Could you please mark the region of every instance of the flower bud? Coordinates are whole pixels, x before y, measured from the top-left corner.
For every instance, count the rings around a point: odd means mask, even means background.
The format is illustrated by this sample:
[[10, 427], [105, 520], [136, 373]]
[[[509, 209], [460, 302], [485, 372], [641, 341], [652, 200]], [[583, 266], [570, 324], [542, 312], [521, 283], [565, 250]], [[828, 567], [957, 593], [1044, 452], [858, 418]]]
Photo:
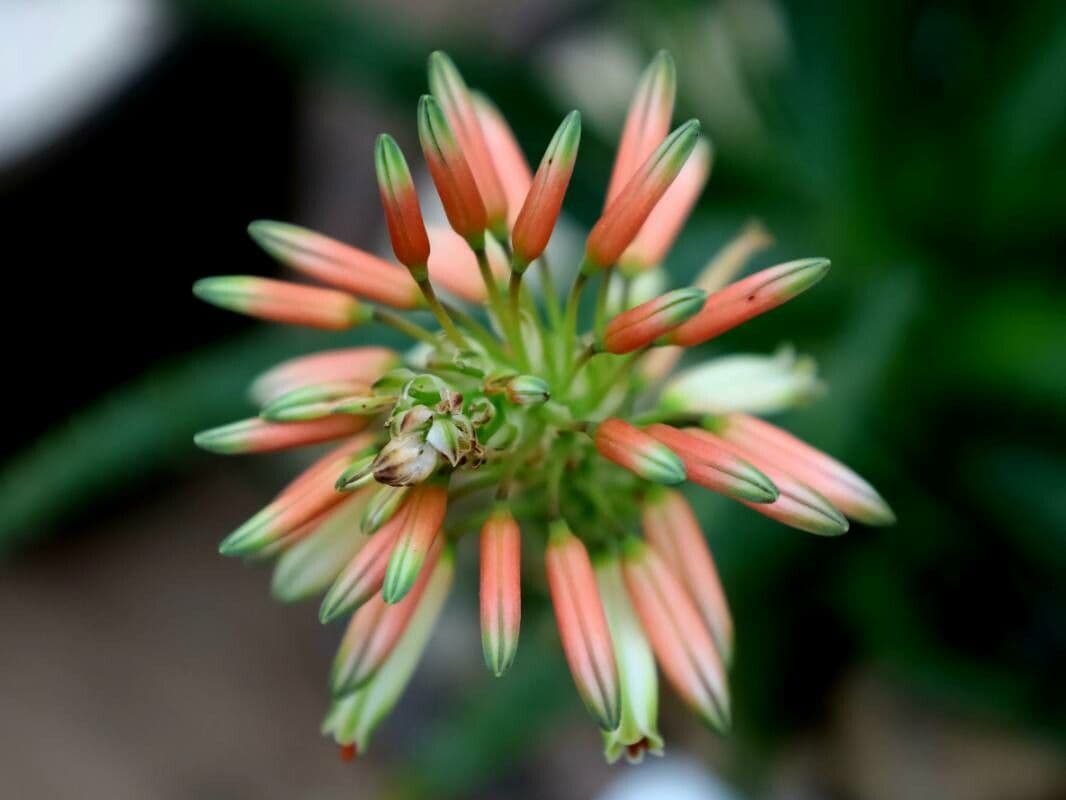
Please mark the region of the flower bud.
[[382, 596], [387, 603], [394, 604], [399, 602], [407, 595], [417, 578], [432, 544], [440, 532], [447, 507], [447, 490], [439, 485], [421, 484], [412, 490], [408, 501], [409, 507], [405, 517], [405, 525], [390, 555], [382, 589]]
[[772, 424], [744, 414], [734, 413], [708, 420], [706, 427], [742, 452], [764, 460], [773, 467], [783, 470], [822, 494], [847, 516], [869, 525], [885, 525], [894, 523], [895, 517], [890, 507], [873, 487], [859, 475], [845, 465]]
[[484, 233], [488, 223], [485, 206], [466, 158], [438, 102], [431, 96], [423, 94], [418, 107], [418, 125], [419, 137], [430, 173], [451, 227], [475, 249], [482, 248], [484, 241]]
[[381, 258], [311, 230], [287, 223], [258, 219], [248, 226], [248, 233], [259, 246], [281, 263], [315, 280], [353, 293], [359, 297], [396, 308], [409, 309], [418, 307], [423, 299], [416, 284], [404, 270]]
[[783, 347], [772, 356], [739, 354], [712, 359], [678, 374], [665, 385], [660, 398], [660, 407], [665, 410], [695, 414], [718, 414], [733, 411], [771, 414], [804, 404], [823, 391], [822, 383], [817, 379], [815, 362], [809, 357], [797, 358], [791, 347]]
[[486, 665], [495, 676], [502, 676], [512, 665], [517, 648], [521, 616], [521, 538], [518, 525], [507, 509], [499, 506], [480, 530], [480, 590], [479, 595], [482, 645]]
[[630, 763], [640, 763], [646, 751], [661, 757], [664, 743], [657, 726], [658, 706], [658, 683], [654, 656], [627, 594], [618, 556], [612, 553], [598, 558], [594, 566], [596, 578], [608, 625], [621, 685], [621, 721], [617, 729], [604, 733], [605, 756], [612, 765], [624, 754]]
[[407, 267], [416, 281], [426, 280], [430, 245], [413, 180], [402, 152], [393, 138], [385, 133], [378, 137], [375, 147], [375, 164], [379, 189], [393, 250], [398, 260]]
[[730, 727], [730, 705], [725, 668], [710, 635], [693, 603], [678, 580], [658, 555], [641, 540], [631, 537], [626, 541], [623, 551], [623, 574], [630, 598], [663, 672], [677, 693], [710, 725], [723, 732]]
[[729, 450], [666, 425], [654, 424], [646, 427], [645, 432], [671, 449], [681, 460], [688, 478], [699, 485], [734, 499], [755, 503], [770, 503], [777, 499], [777, 489], [767, 476]]
[[621, 717], [621, 692], [611, 638], [589, 557], [584, 545], [569, 529], [565, 522], [558, 520], [551, 524], [549, 540], [545, 555], [545, 562], [552, 602], [565, 655], [579, 693], [586, 707], [604, 731], [613, 731], [618, 727]]
[[595, 446], [602, 456], [646, 480], [656, 483], [672, 485], [685, 481], [685, 469], [681, 460], [668, 447], [641, 430], [618, 418], [611, 418], [599, 424], [594, 433]]
[[604, 350], [617, 354], [625, 354], [648, 346], [700, 311], [707, 294], [698, 288], [685, 288], [672, 291], [623, 312], [612, 319], [603, 331], [602, 344]]
[[305, 386], [343, 380], [370, 386], [399, 361], [399, 356], [392, 350], [382, 347], [356, 347], [325, 351], [287, 360], [266, 371], [253, 382], [250, 393], [256, 403], [265, 406], [288, 392]]
[[509, 402], [521, 406], [528, 406], [546, 402], [550, 397], [549, 386], [543, 379], [532, 375], [519, 375], [512, 378], [505, 384], [504, 391]]
[[581, 130], [580, 114], [573, 110], [566, 117], [556, 131], [547, 148], [519, 214], [512, 234], [513, 268], [520, 273], [545, 250], [559, 215], [576, 160]]
[[265, 421], [257, 417], [240, 421], [198, 433], [194, 437], [195, 444], [203, 449], [219, 454], [240, 454], [266, 452], [322, 443], [357, 433], [367, 425], [367, 418], [348, 416], [337, 416], [302, 422], [278, 423]]
[[734, 638], [732, 618], [712, 556], [694, 513], [682, 494], [672, 490], [661, 490], [650, 495], [644, 503], [642, 511], [642, 523], [645, 539], [663, 559], [667, 566], [682, 583], [712, 635], [722, 660], [728, 665], [732, 659]]
[[371, 316], [371, 310], [351, 296], [339, 291], [252, 276], [219, 276], [198, 280], [193, 287], [194, 294], [201, 299], [216, 306], [261, 319], [325, 329], [345, 330], [368, 321]]
[[395, 648], [368, 683], [360, 689], [335, 701], [322, 725], [322, 733], [330, 735], [352, 755], [366, 752], [372, 732], [394, 707], [410, 680], [424, 651], [448, 594], [454, 574], [454, 554], [451, 545], [445, 547], [415, 612]]
[[820, 281], [829, 270], [830, 262], [822, 258], [809, 258], [789, 262], [761, 271], [734, 283], [708, 296], [702, 310], [668, 336], [669, 343], [690, 346], [707, 341], [749, 320], [781, 305]]
[[618, 195], [607, 207], [589, 234], [582, 271], [587, 274], [613, 266], [641, 229], [654, 207], [676, 177], [698, 141], [700, 128], [699, 121], [690, 120], [674, 131], [642, 165]]
[[409, 488], [386, 485], [378, 485], [368, 502], [360, 523], [360, 530], [367, 535], [372, 534], [393, 517], [401, 506], [409, 492]]
[[532, 182], [532, 173], [523, 153], [514, 136], [513, 132], [503, 116], [486, 96], [474, 92], [473, 97], [475, 107], [488, 149], [507, 200], [508, 218], [508, 225], [513, 227]]
[[670, 128], [676, 91], [676, 69], [672, 58], [668, 52], [660, 50], [642, 74], [628, 111], [606, 194], [605, 209], [613, 202], [640, 167], [662, 142]]
[[444, 52], [436, 51], [429, 58], [429, 81], [431, 92], [440, 105], [470, 167], [479, 193], [483, 200], [489, 227], [502, 239], [506, 236], [507, 198], [488, 148], [471, 94], [454, 62]]

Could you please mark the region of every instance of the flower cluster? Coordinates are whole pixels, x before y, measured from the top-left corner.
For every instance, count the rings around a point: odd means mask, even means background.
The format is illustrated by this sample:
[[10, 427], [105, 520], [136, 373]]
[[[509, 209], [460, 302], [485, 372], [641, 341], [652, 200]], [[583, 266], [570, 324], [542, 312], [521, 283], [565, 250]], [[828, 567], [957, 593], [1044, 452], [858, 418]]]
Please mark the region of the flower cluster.
[[[258, 378], [251, 390], [259, 415], [197, 435], [199, 446], [218, 453], [252, 453], [334, 442], [330, 450], [220, 544], [223, 555], [277, 559], [273, 589], [283, 602], [322, 595], [321, 620], [349, 619], [329, 680], [334, 702], [323, 726], [349, 756], [366, 750], [373, 729], [396, 703], [419, 659], [452, 583], [455, 549], [469, 531], [480, 536], [480, 621], [485, 662], [494, 676], [504, 675], [517, 657], [523, 576], [548, 588], [567, 662], [583, 704], [602, 730], [609, 761], [662, 751], [657, 725], [658, 671], [692, 709], [718, 731], [731, 725], [727, 672], [733, 649], [733, 627], [723, 588], [693, 511], [675, 486], [688, 480], [796, 529], [822, 535], [843, 534], [850, 518], [874, 525], [892, 522], [892, 512], [871, 486], [844, 465], [752, 415], [787, 408], [818, 391], [812, 364], [790, 353], [722, 357], [670, 377], [683, 348], [700, 344], [795, 297], [825, 276], [830, 262], [816, 258], [791, 261], [734, 281], [751, 256], [771, 243], [765, 229], [751, 223], [713, 259], [694, 285], [642, 301], [637, 288], [656, 272], [708, 179], [712, 152], [694, 119], [670, 131], [676, 80], [672, 59], [661, 52], [644, 72], [630, 106], [601, 216], [591, 230], [564, 302], [545, 254], [574, 168], [582, 127], [576, 110], [562, 119], [534, 174], [497, 109], [467, 87], [450, 58], [439, 52], [429, 58], [429, 93], [418, 102], [417, 127], [422, 154], [451, 228], [427, 228], [408, 163], [396, 141], [384, 133], [376, 142], [375, 166], [395, 263], [285, 222], [257, 221], [248, 228], [255, 241], [284, 265], [324, 286], [240, 276], [205, 278], [193, 290], [209, 303], [264, 319], [332, 330], [382, 323], [416, 340], [406, 355], [372, 345], [325, 351], [287, 361]], [[598, 281], [592, 329], [578, 331], [583, 289]]]

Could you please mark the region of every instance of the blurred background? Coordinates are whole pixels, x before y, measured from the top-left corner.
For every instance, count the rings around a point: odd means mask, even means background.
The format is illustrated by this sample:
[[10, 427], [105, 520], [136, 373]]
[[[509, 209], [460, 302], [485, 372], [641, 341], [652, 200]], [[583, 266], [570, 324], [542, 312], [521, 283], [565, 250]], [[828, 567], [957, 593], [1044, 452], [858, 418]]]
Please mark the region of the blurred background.
[[[0, 3], [0, 225], [5, 241], [5, 404], [0, 487], [0, 767], [7, 797], [940, 798], [1049, 800], [1066, 796], [1066, 435], [1066, 9], [1061, 2], [671, 0], [662, 3], [456, 0], [57, 0]], [[246, 382], [268, 364], [346, 338], [261, 325], [194, 302], [188, 287], [205, 274], [276, 272], [243, 231], [254, 217], [291, 220], [372, 249], [384, 244], [371, 155], [374, 135], [388, 129], [412, 153], [415, 107], [430, 50], [448, 49], [471, 82], [497, 100], [534, 164], [563, 112], [578, 106], [586, 119], [581, 155], [566, 207], [576, 230], [595, 221], [633, 81], [653, 51], [671, 49], [679, 68], [678, 119], [698, 115], [717, 147], [711, 184], [668, 262], [680, 286], [751, 216], [762, 218], [778, 240], [757, 266], [808, 254], [831, 257], [834, 271], [815, 291], [703, 349], [769, 351], [786, 341], [817, 359], [828, 394], [780, 422], [859, 469], [893, 505], [900, 523], [824, 542], [783, 528], [704, 492], [694, 495], [737, 619], [738, 655], [733, 674], [735, 732], [725, 740], [705, 731], [664, 691], [665, 758], [634, 768], [604, 765], [598, 736], [575, 697], [543, 599], [530, 598], [516, 667], [504, 681], [490, 680], [481, 663], [471, 551], [438, 631], [407, 695], [360, 762], [344, 765], [317, 732], [337, 630], [320, 627], [313, 606], [281, 607], [269, 598], [269, 571], [217, 557], [217, 541], [265, 503], [296, 466], [298, 456], [225, 459], [196, 452], [192, 432], [247, 415]]]

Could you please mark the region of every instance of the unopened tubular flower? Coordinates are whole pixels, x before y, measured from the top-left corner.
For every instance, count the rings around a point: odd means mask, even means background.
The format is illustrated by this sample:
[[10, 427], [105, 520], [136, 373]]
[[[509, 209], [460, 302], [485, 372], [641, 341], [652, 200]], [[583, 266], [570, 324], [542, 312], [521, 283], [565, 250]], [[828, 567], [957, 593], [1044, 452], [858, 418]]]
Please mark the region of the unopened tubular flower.
[[552, 602], [565, 655], [580, 696], [591, 714], [604, 731], [613, 731], [619, 726], [621, 711], [620, 687], [611, 638], [591, 563], [585, 547], [562, 520], [551, 523], [551, 530], [545, 561]]
[[375, 675], [360, 689], [344, 696], [334, 702], [322, 725], [322, 732], [332, 736], [349, 758], [367, 751], [371, 734], [399, 700], [422, 656], [450, 589], [454, 573], [454, 554], [449, 544], [443, 551], [415, 611], [399, 641]]
[[641, 166], [613, 201], [608, 205], [590, 233], [587, 241], [583, 272], [591, 273], [614, 265], [625, 250], [633, 241], [653, 209], [679, 173], [699, 139], [700, 125], [697, 120], [689, 120], [670, 134]]
[[661, 393], [660, 407], [680, 413], [718, 414], [731, 411], [772, 414], [805, 404], [820, 394], [823, 388], [816, 374], [816, 366], [811, 358], [797, 356], [790, 347], [783, 347], [774, 355], [736, 354], [713, 359], [679, 373], [666, 384]]
[[594, 439], [598, 452], [605, 458], [632, 472], [645, 480], [655, 483], [671, 485], [682, 483], [686, 476], [683, 462], [668, 447], [624, 420], [611, 418], [598, 425], [595, 431]]
[[513, 132], [503, 116], [488, 98], [475, 92], [473, 96], [476, 111], [488, 149], [506, 197], [508, 212], [508, 224], [513, 227], [532, 182], [532, 172], [520, 147], [515, 139]]
[[199, 298], [219, 307], [262, 319], [323, 329], [344, 330], [368, 321], [370, 310], [350, 295], [338, 291], [252, 276], [221, 276], [199, 280], [192, 289]]
[[704, 139], [698, 142], [676, 178], [656, 205], [641, 228], [637, 236], [620, 257], [619, 266], [625, 274], [637, 273], [662, 263], [689, 216], [705, 186], [710, 173], [711, 161], [711, 145]]
[[624, 754], [629, 763], [639, 763], [646, 752], [659, 756], [663, 754], [664, 741], [658, 730], [658, 680], [653, 653], [627, 594], [618, 555], [612, 551], [598, 558], [594, 566], [612, 641], [621, 684], [622, 714], [620, 724], [614, 731], [604, 732], [605, 755], [609, 763], [614, 763]]
[[792, 475], [822, 494], [848, 517], [870, 525], [887, 525], [896, 521], [893, 512], [874, 487], [847, 466], [774, 425], [746, 414], [732, 413], [706, 420], [705, 427], [742, 451]]
[[523, 203], [512, 233], [513, 258], [512, 263], [515, 270], [521, 272], [545, 250], [560, 212], [562, 204], [575, 164], [581, 131], [580, 114], [573, 110], [565, 118], [555, 133], [546, 150], [528, 193]]
[[693, 511], [681, 493], [673, 490], [658, 490], [648, 495], [642, 510], [642, 527], [646, 540], [660, 555], [684, 586], [713, 637], [722, 660], [728, 665], [732, 659], [734, 640], [733, 623], [721, 582], [711, 554]]
[[627, 310], [612, 319], [605, 328], [602, 343], [603, 349], [614, 354], [624, 354], [649, 346], [668, 333], [700, 310], [706, 297], [706, 292], [692, 287], [672, 291]]
[[488, 222], [486, 209], [467, 159], [438, 102], [431, 96], [423, 94], [418, 107], [418, 128], [420, 141], [431, 176], [451, 227], [474, 248], [479, 248], [483, 245], [484, 235]]
[[335, 696], [343, 696], [365, 685], [376, 673], [398, 642], [416, 609], [435, 567], [443, 543], [437, 538], [426, 555], [424, 567], [408, 594], [402, 601], [392, 604], [386, 602], [381, 595], [374, 596], [353, 615], [335, 658], [330, 679], [331, 687]]
[[[592, 230], [563, 306], [540, 269], [574, 166], [580, 129], [576, 111], [562, 121], [534, 177], [499, 111], [470, 93], [451, 60], [438, 53], [430, 59], [431, 91], [418, 104], [417, 127], [426, 165], [451, 227], [424, 226], [410, 168], [391, 137], [380, 136], [374, 153], [386, 224], [401, 266], [297, 226], [260, 220], [249, 228], [254, 239], [278, 260], [328, 288], [248, 277], [207, 278], [194, 291], [209, 302], [259, 317], [329, 329], [387, 326], [416, 345], [396, 351], [368, 343], [291, 358], [257, 378], [250, 391], [259, 415], [196, 434], [199, 447], [228, 455], [328, 444], [325, 452], [221, 544], [221, 551], [257, 564], [276, 558], [271, 592], [284, 603], [319, 597], [322, 623], [349, 617], [330, 680], [333, 697], [322, 731], [335, 739], [345, 760], [365, 752], [375, 728], [396, 703], [422, 655], [453, 578], [455, 549], [479, 531], [481, 647], [490, 673], [501, 677], [516, 659], [524, 572], [547, 584], [566, 660], [581, 699], [601, 729], [608, 762], [663, 752], [657, 725], [657, 660], [670, 685], [711, 725], [723, 731], [730, 725], [726, 666], [732, 653], [733, 628], [722, 584], [691, 507], [672, 486], [688, 480], [791, 527], [823, 535], [844, 533], [848, 517], [878, 525], [892, 521], [890, 509], [871, 486], [837, 461], [749, 414], [783, 410], [820, 394], [813, 363], [785, 348], [774, 355], [724, 355], [669, 377], [680, 352], [792, 297], [825, 274], [827, 260], [794, 261], [728, 284], [770, 237], [751, 224], [713, 259], [693, 287], [671, 287], [661, 263], [706, 179], [709, 151], [694, 120], [668, 134], [676, 80], [670, 58], [660, 53], [642, 77], [620, 142], [604, 212]], [[583, 292], [593, 272], [603, 269], [591, 328], [580, 329]], [[523, 270], [535, 260], [542, 284], [523, 285]], [[611, 283], [615, 264], [631, 272]]]
[[454, 62], [444, 52], [438, 51], [430, 55], [428, 72], [431, 92], [440, 105], [468, 162], [486, 211], [488, 224], [494, 233], [501, 237], [506, 236], [507, 198], [490, 154], [472, 96]]
[[291, 359], [278, 365], [259, 376], [252, 385], [250, 393], [253, 400], [263, 406], [296, 389], [311, 385], [343, 380], [371, 385], [400, 361], [400, 356], [390, 349], [382, 347], [355, 347], [325, 351]]
[[480, 531], [480, 605], [481, 635], [485, 662], [490, 671], [498, 678], [508, 671], [516, 655], [521, 617], [521, 595], [520, 578], [521, 540], [519, 528], [512, 515], [502, 506], [496, 509]]
[[662, 443], [677, 455], [682, 462], [688, 478], [703, 487], [737, 500], [754, 503], [773, 503], [777, 498], [777, 490], [773, 482], [759, 470], [727, 449], [663, 424], [653, 424], [646, 429], [648, 435]]
[[829, 270], [830, 263], [827, 259], [810, 258], [793, 261], [764, 270], [734, 283], [708, 296], [701, 311], [669, 335], [670, 343], [686, 346], [702, 343], [786, 302], [820, 281]]
[[641, 77], [627, 114], [606, 194], [605, 209], [613, 202], [640, 167], [662, 142], [670, 129], [676, 90], [676, 71], [673, 59], [667, 51], [660, 51], [645, 70]]
[[639, 539], [629, 538], [623, 546], [623, 574], [632, 601], [660, 665], [675, 691], [710, 725], [720, 730], [727, 730], [731, 725], [729, 696], [724, 665], [711, 636], [692, 601], [679, 580], [667, 567], [660, 556]]
[[380, 134], [375, 145], [375, 164], [380, 194], [393, 250], [398, 260], [408, 268], [415, 280], [424, 280], [427, 275], [427, 266], [430, 250], [430, 245], [413, 180], [402, 152], [393, 138], [387, 134]]
[[369, 253], [313, 231], [289, 223], [267, 220], [257, 220], [248, 225], [248, 233], [259, 246], [281, 263], [315, 280], [352, 293], [361, 298], [397, 308], [408, 309], [417, 307], [422, 299], [417, 287], [402, 268]]

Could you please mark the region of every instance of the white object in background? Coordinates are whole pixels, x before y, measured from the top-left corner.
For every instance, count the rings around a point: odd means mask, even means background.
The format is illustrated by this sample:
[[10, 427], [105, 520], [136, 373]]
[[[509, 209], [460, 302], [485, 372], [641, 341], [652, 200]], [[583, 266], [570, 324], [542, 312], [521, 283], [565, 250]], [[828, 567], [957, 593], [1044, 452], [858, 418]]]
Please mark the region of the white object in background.
[[155, 0], [26, 0], [0, 3], [0, 170], [52, 143], [106, 101], [144, 69], [163, 48], [171, 30], [161, 4]]
[[682, 757], [676, 758], [668, 756], [663, 759], [646, 760], [638, 767], [620, 770], [619, 778], [613, 781], [595, 800], [740, 800], [740, 796], [712, 775], [705, 766], [692, 759]]

